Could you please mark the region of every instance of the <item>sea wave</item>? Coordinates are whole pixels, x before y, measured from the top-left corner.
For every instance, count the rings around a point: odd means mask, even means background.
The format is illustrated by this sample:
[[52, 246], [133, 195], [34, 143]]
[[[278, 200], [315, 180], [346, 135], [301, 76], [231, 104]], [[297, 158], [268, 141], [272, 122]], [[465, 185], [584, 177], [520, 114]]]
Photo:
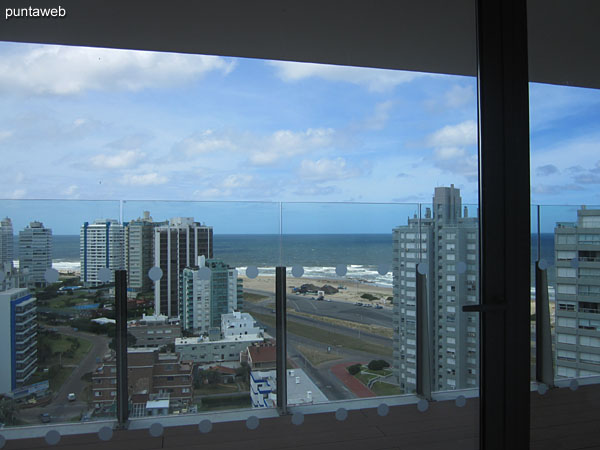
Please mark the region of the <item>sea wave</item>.
[[[380, 275], [378, 266], [364, 265], [351, 265], [347, 267], [347, 272], [345, 276], [341, 277], [336, 274], [336, 267], [329, 267], [315, 266], [303, 267], [304, 271], [303, 277], [307, 278], [336, 280], [343, 281], [351, 280], [360, 283], [369, 284], [380, 287], [393, 288], [393, 277], [390, 270], [385, 275]], [[275, 276], [275, 267], [258, 267], [260, 276]], [[247, 267], [237, 267], [238, 273], [244, 275], [246, 271]], [[288, 267], [286, 272], [289, 277], [292, 277], [292, 268]]]

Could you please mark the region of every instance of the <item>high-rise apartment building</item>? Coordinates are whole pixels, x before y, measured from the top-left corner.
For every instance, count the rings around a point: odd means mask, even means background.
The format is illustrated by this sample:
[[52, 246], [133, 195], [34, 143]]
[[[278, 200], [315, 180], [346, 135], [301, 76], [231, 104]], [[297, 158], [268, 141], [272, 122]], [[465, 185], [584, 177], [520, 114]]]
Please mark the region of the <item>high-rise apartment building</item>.
[[13, 248], [13, 230], [11, 218], [6, 217], [0, 221], [0, 269], [9, 273], [13, 266], [14, 251]]
[[110, 282], [114, 282], [114, 271], [123, 269], [125, 268], [124, 247], [124, 227], [118, 221], [110, 219], [100, 219], [91, 224], [86, 221], [82, 226], [80, 232], [80, 244], [81, 280], [85, 286], [96, 286], [102, 284], [102, 280], [99, 279], [98, 272], [103, 268], [107, 268], [111, 270], [111, 277]]
[[558, 377], [575, 377], [600, 375], [600, 210], [582, 207], [577, 213], [577, 223], [559, 222], [555, 229], [556, 305], [555, 311], [557, 371]]
[[148, 211], [144, 211], [143, 217], [129, 222], [125, 224], [125, 262], [128, 273], [128, 288], [135, 292], [146, 292], [152, 289], [152, 282], [148, 275], [149, 270], [154, 266], [154, 230], [157, 226], [166, 225], [166, 223], [158, 223], [154, 222]]
[[30, 379], [37, 369], [37, 325], [36, 298], [31, 295], [27, 289], [21, 288], [13, 288], [0, 293], [0, 352], [0, 359], [4, 362], [0, 367], [0, 394], [7, 393], [24, 384]]
[[46, 286], [45, 275], [45, 271], [52, 267], [52, 230], [43, 226], [43, 223], [35, 221], [19, 232], [19, 270], [26, 286], [29, 287], [42, 287]]
[[[221, 261], [208, 259], [208, 261], [202, 255], [198, 259], [198, 266], [185, 268], [182, 273], [182, 278], [180, 296], [180, 315], [183, 329], [196, 333], [208, 333], [211, 328], [221, 327], [222, 316], [241, 309], [243, 296], [241, 280], [237, 275], [237, 271]], [[200, 270], [203, 266], [210, 269], [210, 279], [203, 279]]]
[[179, 299], [181, 288], [182, 273], [185, 268], [196, 264], [198, 257], [212, 258], [213, 252], [213, 231], [212, 227], [204, 225], [189, 217], [177, 217], [171, 219], [167, 225], [156, 227], [154, 233], [154, 266], [161, 267], [163, 275], [161, 279], [155, 282], [155, 313], [167, 315], [169, 317], [179, 317]]
[[433, 390], [446, 390], [473, 387], [478, 384], [478, 322], [475, 314], [460, 312], [463, 305], [478, 303], [478, 218], [469, 216], [466, 206], [462, 211], [460, 190], [452, 186], [435, 188], [433, 202], [433, 212], [427, 207], [424, 217], [411, 217], [406, 225], [393, 229], [393, 283], [394, 369], [401, 387], [407, 392], [415, 392], [417, 376], [417, 354], [416, 277], [418, 265], [423, 262], [427, 275], [427, 317], [430, 334], [431, 370], [430, 376]]

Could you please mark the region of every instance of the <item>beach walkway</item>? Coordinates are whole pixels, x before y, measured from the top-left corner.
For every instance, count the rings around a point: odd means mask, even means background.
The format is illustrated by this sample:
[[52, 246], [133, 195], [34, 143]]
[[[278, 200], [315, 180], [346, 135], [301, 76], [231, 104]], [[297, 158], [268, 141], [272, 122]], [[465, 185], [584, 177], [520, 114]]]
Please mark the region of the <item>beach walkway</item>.
[[330, 368], [331, 372], [345, 384], [356, 396], [362, 398], [373, 397], [377, 396], [375, 394], [357, 379], [354, 376], [350, 375], [345, 368], [351, 365], [359, 363], [357, 362], [345, 362], [334, 365]]

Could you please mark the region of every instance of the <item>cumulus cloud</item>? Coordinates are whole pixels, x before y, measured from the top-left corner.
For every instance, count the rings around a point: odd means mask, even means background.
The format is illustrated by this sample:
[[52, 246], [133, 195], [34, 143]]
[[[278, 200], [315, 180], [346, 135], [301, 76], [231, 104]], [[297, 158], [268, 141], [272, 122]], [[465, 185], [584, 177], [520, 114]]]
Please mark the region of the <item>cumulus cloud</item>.
[[253, 151], [249, 159], [251, 164], [260, 166], [267, 165], [271, 165], [282, 159], [287, 159], [294, 156], [307, 153], [319, 149], [323, 149], [333, 144], [335, 135], [334, 129], [328, 128], [320, 128], [314, 129], [310, 128], [305, 131], [296, 132], [289, 130], [280, 130], [275, 132], [262, 141], [254, 144], [261, 149]]
[[62, 95], [73, 95], [89, 90], [116, 91], [114, 90], [137, 91], [147, 88], [166, 86], [175, 86], [201, 77], [212, 70], [226, 75], [234, 68], [234, 62], [221, 57], [200, 55], [186, 55], [154, 52], [95, 48], [21, 44], [13, 49], [5, 50], [0, 59], [0, 91], [18, 91], [37, 94]]
[[476, 154], [469, 154], [465, 148], [453, 147], [443, 147], [434, 149], [434, 165], [439, 168], [448, 172], [465, 176], [469, 181], [473, 181], [477, 180], [478, 172], [478, 159]]
[[276, 69], [277, 76], [284, 81], [289, 82], [293, 82], [308, 78], [320, 78], [329, 81], [350, 83], [362, 86], [372, 92], [383, 92], [391, 90], [398, 85], [410, 82], [415, 79], [427, 75], [422, 73], [393, 70], [319, 64], [282, 61], [269, 61], [268, 63]]
[[541, 166], [536, 169], [536, 174], [540, 176], [546, 176], [554, 174], [559, 172], [558, 168], [555, 165], [551, 164], [546, 164], [548, 165]]
[[477, 123], [471, 119], [455, 125], [448, 125], [430, 135], [427, 140], [428, 144], [433, 147], [459, 147], [473, 145], [477, 145]]
[[585, 184], [600, 184], [600, 175], [595, 174], [590, 171], [590, 173], [584, 173], [577, 175], [573, 178], [576, 183]]
[[226, 135], [217, 133], [213, 130], [205, 130], [194, 134], [193, 134], [177, 143], [173, 148], [174, 153], [182, 153], [187, 156], [191, 156], [225, 150], [236, 150], [237, 146], [232, 138]]
[[125, 150], [114, 155], [100, 154], [92, 157], [91, 160], [92, 164], [98, 168], [111, 169], [127, 168], [133, 165], [145, 156], [144, 153], [133, 150]]
[[67, 196], [70, 198], [74, 198], [76, 199], [80, 197], [79, 186], [74, 184], [67, 187], [67, 188], [62, 191], [62, 194]]
[[584, 190], [582, 187], [575, 184], [549, 185], [547, 184], [537, 184], [532, 186], [532, 191], [534, 194], [551, 195], [562, 194], [566, 191], [580, 191]]
[[149, 172], [151, 173], [139, 174], [135, 174], [127, 175], [123, 176], [121, 180], [122, 184], [136, 186], [140, 186], [159, 185], [164, 184], [168, 182], [168, 178], [159, 174], [155, 172]]
[[345, 159], [340, 157], [333, 159], [320, 159], [316, 161], [308, 160], [303, 160], [300, 165], [299, 174], [303, 179], [319, 182], [338, 180], [352, 178], [360, 175], [360, 171], [358, 169], [348, 167]]

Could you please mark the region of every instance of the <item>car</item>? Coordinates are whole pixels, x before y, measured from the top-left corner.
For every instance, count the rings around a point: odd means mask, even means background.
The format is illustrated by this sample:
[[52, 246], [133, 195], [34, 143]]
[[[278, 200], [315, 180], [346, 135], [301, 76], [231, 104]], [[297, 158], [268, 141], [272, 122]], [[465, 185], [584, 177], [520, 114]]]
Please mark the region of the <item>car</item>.
[[40, 415], [40, 419], [42, 423], [47, 423], [51, 422], [51, 417], [49, 413], [41, 413]]
[[377, 305], [376, 304], [375, 309], [383, 309], [383, 306], [381, 305]]
[[359, 306], [363, 306], [363, 303], [361, 302], [357, 302], [356, 305]]
[[69, 393], [67, 397], [68, 401], [75, 401], [76, 399], [76, 394], [74, 393]]

